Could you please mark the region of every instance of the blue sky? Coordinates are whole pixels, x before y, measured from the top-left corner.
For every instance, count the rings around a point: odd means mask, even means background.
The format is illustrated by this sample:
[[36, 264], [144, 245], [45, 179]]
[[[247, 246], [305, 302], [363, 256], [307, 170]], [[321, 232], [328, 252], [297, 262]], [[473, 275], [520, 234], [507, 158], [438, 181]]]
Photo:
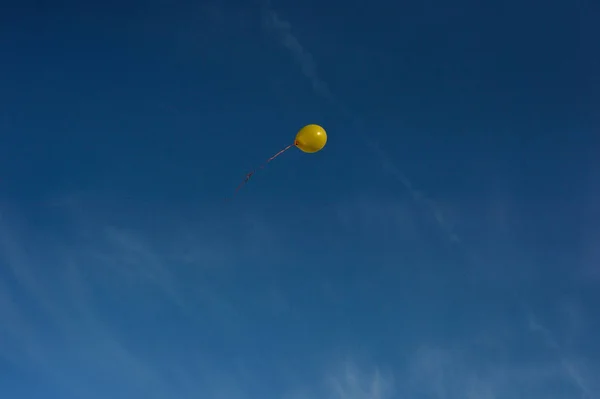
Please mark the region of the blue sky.
[[[101, 398], [312, 399], [542, 399], [600, 398], [600, 313], [600, 172], [599, 151], [600, 57], [597, 45], [599, 8], [590, 1], [560, 2], [508, 1], [486, 4], [469, 0], [359, 3], [210, 1], [169, 3], [155, 0], [108, 3], [63, 2], [54, 5], [3, 3], [0, 19], [0, 391], [2, 398], [89, 399]], [[312, 122], [328, 129], [329, 145], [317, 155], [290, 151], [256, 175], [233, 202], [224, 202], [247, 172], [292, 141], [297, 129]]]

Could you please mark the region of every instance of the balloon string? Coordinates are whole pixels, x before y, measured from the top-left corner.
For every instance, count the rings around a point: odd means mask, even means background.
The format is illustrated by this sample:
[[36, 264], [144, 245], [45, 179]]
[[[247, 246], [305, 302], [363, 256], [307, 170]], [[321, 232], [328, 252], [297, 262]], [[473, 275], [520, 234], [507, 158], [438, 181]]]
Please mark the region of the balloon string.
[[276, 158], [281, 155], [295, 145], [295, 143], [289, 145], [268, 159], [260, 168], [261, 169], [262, 169], [270, 162]]
[[296, 143], [289, 145], [275, 154], [265, 161], [265, 163], [258, 168], [246, 174], [244, 181], [241, 182], [236, 189], [232, 197], [225, 200], [227, 201], [232, 199], [245, 184], [247, 184], [251, 178], [256, 172], [258, 170], [263, 169], [272, 161], [284, 153], [295, 145]]

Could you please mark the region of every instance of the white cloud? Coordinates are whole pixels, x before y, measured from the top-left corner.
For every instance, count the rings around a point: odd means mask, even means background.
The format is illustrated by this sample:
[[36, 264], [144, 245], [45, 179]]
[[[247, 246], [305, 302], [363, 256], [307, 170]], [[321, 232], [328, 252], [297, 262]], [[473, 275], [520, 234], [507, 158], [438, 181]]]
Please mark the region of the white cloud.
[[329, 369], [320, 369], [321, 373], [314, 373], [310, 375], [318, 375], [317, 379], [310, 381], [304, 381], [302, 386], [291, 389], [282, 395], [282, 399], [390, 399], [398, 397], [395, 392], [393, 373], [385, 373], [376, 367], [368, 367], [348, 358], [344, 360], [340, 360], [329, 364]]
[[[253, 398], [250, 380], [261, 379], [252, 368], [233, 365], [214, 366], [199, 342], [157, 331], [131, 334], [128, 328], [166, 313], [177, 316], [178, 329], [192, 332], [208, 323], [203, 318], [209, 313], [221, 315], [218, 327], [224, 334], [237, 328], [238, 311], [225, 295], [210, 289], [201, 279], [202, 273], [218, 273], [209, 267], [200, 272], [195, 267], [213, 259], [214, 242], [202, 242], [198, 232], [183, 247], [194, 245], [198, 248], [194, 255], [185, 254], [177, 261], [178, 235], [164, 231], [160, 244], [131, 226], [119, 228], [106, 219], [83, 218], [85, 236], [55, 234], [50, 238], [22, 221], [12, 211], [10, 220], [2, 219], [0, 230], [0, 261], [4, 267], [0, 279], [0, 357], [18, 367], [31, 369], [34, 373], [52, 381], [62, 397], [113, 397], [182, 398], [202, 396], [208, 398]], [[421, 347], [386, 360], [388, 365], [345, 360], [332, 363], [325, 372], [317, 363], [304, 365], [308, 370], [273, 389], [272, 396], [290, 399], [382, 399], [405, 398], [468, 399], [532, 398], [557, 399], [594, 399], [599, 391], [593, 382], [598, 366], [595, 360], [567, 350], [557, 338], [532, 315], [527, 319], [530, 337], [538, 336], [549, 349], [549, 356], [528, 359], [484, 358], [478, 354], [477, 333], [462, 342], [473, 342], [473, 347], [463, 345], [454, 347], [424, 340]], [[291, 312], [284, 293], [275, 288], [258, 301], [262, 307], [273, 306], [273, 312]], [[370, 213], [372, 201], [348, 203], [344, 216], [348, 223], [368, 223], [373, 214], [357, 215], [357, 208]], [[396, 224], [406, 221], [410, 214], [403, 205], [388, 202], [386, 213], [398, 207]], [[580, 330], [586, 327], [575, 318], [570, 301], [570, 306], [561, 312]], [[496, 343], [504, 337], [499, 335], [487, 337]], [[510, 343], [503, 343], [506, 353], [512, 353]], [[272, 375], [277, 375], [279, 365], [273, 365]], [[553, 388], [557, 384], [563, 388], [563, 393]], [[238, 262], [233, 253], [230, 260]], [[227, 263], [227, 257], [218, 261]]]
[[[180, 314], [179, 325], [193, 333], [207, 313], [219, 314], [222, 330], [234, 330], [240, 314], [228, 298], [203, 280], [203, 276], [223, 270], [232, 274], [244, 266], [243, 259], [258, 259], [267, 254], [276, 260], [279, 235], [259, 218], [252, 216], [241, 222], [243, 232], [233, 235], [213, 230], [213, 226], [183, 234], [165, 231], [156, 238], [124, 222], [119, 225], [96, 215], [72, 198], [61, 205], [86, 211], [86, 217], [75, 216], [75, 235], [45, 234], [20, 221], [14, 209], [9, 220], [0, 213], [0, 357], [17, 366], [34, 368], [34, 373], [52, 380], [64, 398], [174, 398], [241, 399], [250, 398], [247, 381], [256, 376], [252, 370], [242, 373], [234, 367], [213, 365], [199, 348], [200, 341], [190, 345], [184, 336], [165, 338], [161, 345], [141, 344], [144, 335], [127, 336], [125, 328], [106, 314], [112, 312], [123, 312], [125, 316], [155, 317], [165, 310], [171, 314]], [[285, 387], [284, 399], [390, 399], [395, 398], [484, 399], [517, 398], [538, 399], [599, 398], [596, 379], [600, 371], [596, 360], [569, 351], [565, 344], [531, 315], [527, 322], [532, 334], [540, 337], [554, 357], [530, 360], [484, 359], [467, 346], [452, 348], [423, 339], [424, 346], [389, 361], [388, 373], [382, 366], [367, 367], [361, 362], [341, 361], [322, 374], [314, 364], [305, 366], [314, 371], [296, 387]], [[384, 227], [399, 229], [410, 239], [417, 234], [417, 222], [408, 204], [368, 198], [344, 204], [338, 209], [338, 216], [343, 223], [367, 230]], [[315, 60], [293, 34], [291, 25], [271, 10], [265, 10], [263, 22], [292, 55], [316, 92], [343, 109], [325, 82], [320, 79]], [[376, 144], [368, 141], [385, 169], [406, 188], [416, 203], [425, 206], [451, 241], [461, 242], [441, 208], [417, 189]], [[274, 313], [290, 312], [290, 306], [284, 294], [275, 287], [264, 296]], [[551, 389], [557, 381], [573, 388], [562, 394]], [[565, 311], [570, 318], [580, 317], [571, 309]], [[581, 330], [586, 324], [579, 320], [572, 322]]]
[[420, 348], [408, 363], [407, 371], [401, 384], [404, 388], [402, 397], [411, 397], [443, 399], [458, 399], [462, 398], [475, 399], [527, 398], [546, 399], [595, 398], [590, 392], [580, 391], [578, 386], [573, 386], [571, 376], [562, 368], [560, 363], [552, 360], [519, 360], [517, 355], [511, 362], [508, 358], [492, 361], [478, 357], [473, 348], [451, 349], [430, 346]]
[[379, 369], [365, 370], [360, 368], [353, 362], [346, 361], [342, 363], [340, 368], [330, 375], [328, 380], [328, 384], [330, 391], [330, 397], [337, 399], [381, 399], [392, 398], [394, 393], [393, 380], [390, 376], [383, 376]]
[[[148, 331], [139, 337], [140, 324], [171, 309], [182, 329], [193, 329], [198, 321], [199, 306], [212, 307], [217, 303], [226, 304], [215, 309], [222, 311], [227, 308], [225, 299], [214, 294], [202, 281], [196, 281], [194, 295], [185, 296], [186, 291], [172, 266], [178, 267], [177, 263], [167, 264], [163, 256], [152, 248], [142, 237], [131, 230], [106, 225], [103, 221], [86, 222], [84, 238], [58, 231], [50, 237], [30, 226], [13, 211], [10, 218], [4, 217], [0, 229], [0, 262], [6, 272], [0, 274], [0, 357], [17, 367], [26, 369], [40, 378], [49, 381], [62, 397], [95, 398], [127, 398], [143, 396], [149, 398], [196, 397], [203, 387], [193, 375], [197, 365], [179, 366], [176, 355], [163, 355], [164, 345], [171, 345], [174, 352], [181, 351], [183, 343], [174, 342], [172, 336], [163, 336], [168, 342], [156, 348], [135, 342], [161, 338], [161, 332]], [[224, 313], [223, 320], [230, 320], [232, 313]]]

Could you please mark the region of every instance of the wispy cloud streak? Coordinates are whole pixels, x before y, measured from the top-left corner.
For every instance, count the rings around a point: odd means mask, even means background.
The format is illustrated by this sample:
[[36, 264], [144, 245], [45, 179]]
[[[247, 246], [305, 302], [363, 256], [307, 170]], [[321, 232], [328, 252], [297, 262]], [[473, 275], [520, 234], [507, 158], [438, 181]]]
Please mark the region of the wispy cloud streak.
[[[327, 84], [319, 75], [316, 62], [311, 52], [305, 48], [294, 34], [290, 22], [285, 20], [268, 4], [263, 7], [263, 25], [286, 50], [299, 66], [303, 75], [310, 83], [315, 93], [328, 101], [341, 112], [358, 126], [362, 125], [360, 118], [346, 107], [329, 88]], [[431, 213], [440, 229], [444, 231], [449, 241], [459, 244], [463, 241], [453, 228], [438, 205], [419, 190], [415, 186], [411, 181], [395, 164], [390, 157], [373, 138], [368, 137], [361, 133], [362, 137], [381, 163], [382, 167], [402, 185], [408, 192], [413, 200]], [[467, 382], [468, 389], [464, 387], [448, 391], [449, 384], [444, 385], [440, 382], [429, 381], [431, 390], [428, 397], [433, 397], [442, 399], [464, 397], [471, 399], [493, 399], [505, 396], [495, 393], [500, 380], [495, 379], [493, 385], [489, 380], [484, 383], [473, 375]], [[547, 346], [558, 353], [564, 374], [577, 387], [583, 398], [588, 399], [597, 397], [574, 362], [570, 361], [561, 347], [549, 331], [536, 322], [534, 318], [530, 316], [529, 325], [532, 332], [539, 334]], [[463, 247], [472, 260], [479, 260], [478, 256]], [[554, 379], [554, 371], [547, 371], [551, 376], [542, 380], [546, 382]], [[346, 397], [342, 388], [338, 387], [336, 392], [340, 392], [340, 397]], [[510, 392], [509, 386], [502, 385], [502, 391]], [[453, 366], [449, 365], [446, 371], [451, 374]], [[438, 372], [435, 378], [442, 378]], [[535, 375], [533, 370], [529, 376]]]
[[550, 330], [542, 325], [530, 310], [527, 315], [528, 317], [528, 327], [531, 332], [540, 336], [543, 343], [556, 353], [557, 357], [560, 359], [560, 363], [566, 374], [576, 387], [580, 390], [583, 399], [592, 399], [598, 397], [597, 395], [593, 393], [591, 388], [583, 376], [579, 368], [566, 352]]
[[[289, 53], [301, 69], [302, 73], [310, 83], [315, 93], [329, 102], [357, 126], [362, 126], [363, 124], [360, 118], [338, 99], [330, 89], [326, 82], [319, 76], [316, 62], [311, 52], [306, 49], [292, 31], [292, 25], [287, 21], [283, 19], [268, 4], [263, 7], [263, 25], [280, 43]], [[431, 199], [415, 188], [413, 184], [408, 178], [394, 163], [391, 159], [373, 138], [360, 133], [362, 138], [380, 161], [383, 168], [395, 178], [397, 182], [401, 183], [415, 201], [429, 210], [442, 230], [447, 234], [450, 241], [459, 243], [460, 239], [446, 220], [439, 206]]]

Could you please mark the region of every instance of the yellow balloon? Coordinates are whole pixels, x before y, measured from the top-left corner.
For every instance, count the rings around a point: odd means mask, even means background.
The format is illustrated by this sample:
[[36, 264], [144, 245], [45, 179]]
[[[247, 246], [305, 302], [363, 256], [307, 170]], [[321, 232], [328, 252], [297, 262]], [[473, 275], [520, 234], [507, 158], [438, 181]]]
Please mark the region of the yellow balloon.
[[297, 133], [296, 138], [294, 144], [301, 150], [306, 153], [314, 153], [319, 151], [325, 147], [327, 140], [327, 136], [326, 132], [323, 127], [315, 124], [310, 124], [305, 126]]

